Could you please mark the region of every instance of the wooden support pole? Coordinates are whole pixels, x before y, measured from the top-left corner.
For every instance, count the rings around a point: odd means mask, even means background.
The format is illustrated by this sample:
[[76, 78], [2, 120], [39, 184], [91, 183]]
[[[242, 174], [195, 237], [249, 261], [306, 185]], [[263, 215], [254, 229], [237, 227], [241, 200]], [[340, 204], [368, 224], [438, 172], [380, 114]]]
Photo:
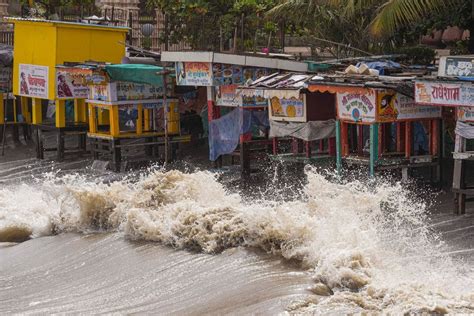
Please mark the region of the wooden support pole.
[[112, 137], [118, 137], [120, 134], [119, 124], [119, 120], [118, 105], [113, 105], [109, 107], [110, 117], [110, 133]]
[[405, 121], [405, 156], [406, 158], [410, 158], [411, 157], [412, 149], [412, 122], [407, 121], [406, 123]]
[[272, 149], [273, 155], [277, 155], [278, 153], [278, 138], [276, 137], [275, 136], [272, 140]]
[[17, 105], [16, 98], [14, 99], [13, 108], [13, 122], [16, 123], [18, 122], [17, 107]]
[[384, 124], [379, 124], [378, 129], [378, 156], [380, 156], [383, 154], [385, 146], [385, 133]]
[[336, 137], [333, 137], [328, 140], [328, 151], [330, 156], [336, 156], [337, 148], [337, 144]]
[[29, 123], [31, 123], [30, 116], [28, 109], [28, 97], [21, 97], [21, 111], [23, 118], [24, 122]]
[[89, 132], [91, 133], [95, 133], [97, 132], [97, 128], [96, 111], [96, 107], [92, 104], [89, 103], [88, 105], [89, 109]]
[[136, 132], [139, 136], [140, 135], [143, 133], [143, 106], [142, 104], [138, 104], [137, 109], [138, 115], [136, 123]]
[[357, 151], [359, 155], [363, 155], [364, 144], [363, 125], [357, 125], [357, 135], [358, 133], [357, 142]]
[[305, 148], [306, 158], [310, 158], [311, 156], [311, 142], [309, 141], [305, 141], [304, 144], [305, 144]]
[[341, 122], [340, 120], [336, 120], [336, 161], [337, 173], [340, 175], [342, 171], [342, 149], [341, 130]]
[[145, 109], [144, 112], [144, 121], [143, 130], [146, 132], [150, 131], [151, 119], [150, 120], [151, 114], [150, 116], [151, 109]]
[[404, 151], [405, 145], [405, 127], [403, 122], [397, 122], [396, 125], [396, 151], [399, 153]]
[[431, 155], [436, 156], [440, 155], [439, 154], [439, 121], [438, 119], [434, 119], [432, 120], [431, 121], [431, 149]]
[[42, 100], [37, 98], [33, 98], [32, 101], [32, 123], [35, 124], [41, 124], [42, 122]]
[[56, 126], [57, 128], [61, 128], [66, 126], [66, 115], [65, 100], [56, 100], [55, 103], [55, 116]]
[[86, 108], [85, 101], [84, 99], [74, 99], [74, 121], [77, 123], [83, 123], [87, 122]]
[[348, 124], [344, 122], [341, 121], [341, 138], [342, 152], [342, 156], [345, 157], [349, 155], [349, 148], [348, 129]]
[[4, 124], [5, 122], [5, 107], [4, 94], [2, 93], [0, 93], [0, 124]]
[[376, 165], [378, 161], [378, 156], [379, 134], [378, 136], [379, 129], [379, 125], [378, 123], [374, 123], [370, 125], [370, 164], [369, 168], [370, 168], [369, 172], [370, 176], [375, 176], [375, 173]]

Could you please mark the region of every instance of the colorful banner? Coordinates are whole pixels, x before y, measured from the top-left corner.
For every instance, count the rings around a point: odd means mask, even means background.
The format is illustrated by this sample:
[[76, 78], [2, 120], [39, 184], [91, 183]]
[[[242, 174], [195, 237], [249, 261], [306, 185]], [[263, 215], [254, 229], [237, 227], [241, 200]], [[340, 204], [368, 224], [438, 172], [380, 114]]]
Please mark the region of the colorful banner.
[[42, 98], [47, 99], [48, 97], [48, 89], [49, 69], [47, 66], [43, 66], [27, 64], [19, 64], [19, 94], [23, 96]]
[[470, 107], [458, 107], [457, 110], [457, 116], [458, 120], [465, 122], [474, 122], [474, 106]]
[[396, 93], [392, 91], [379, 91], [377, 94], [377, 121], [382, 122], [391, 122], [396, 120], [398, 115], [397, 106], [397, 100]]
[[396, 107], [397, 115], [396, 119], [401, 120], [415, 119], [436, 118], [440, 118], [441, 114], [442, 108], [438, 106], [432, 106], [422, 105], [416, 104], [412, 98], [399, 94], [397, 94], [396, 103]]
[[278, 121], [305, 121], [305, 99], [304, 95], [300, 94], [299, 99], [293, 96], [289, 97], [275, 96], [270, 97], [269, 101], [270, 109], [270, 116], [273, 120]]
[[91, 70], [71, 67], [72, 68], [56, 68], [56, 95], [58, 99], [87, 98], [89, 95], [89, 87], [87, 83], [91, 75]]
[[468, 58], [460, 57], [447, 57], [446, 59], [443, 76], [454, 77], [474, 77], [474, 58]]
[[359, 122], [375, 122], [376, 116], [376, 97], [375, 93], [359, 93], [337, 93], [337, 108], [338, 118], [344, 120]]
[[265, 90], [261, 89], [240, 89], [239, 92], [241, 94], [242, 102], [242, 106], [245, 107], [267, 107], [268, 105], [268, 99], [265, 95]]
[[163, 87], [146, 84], [142, 84], [126, 82], [113, 82], [103, 85], [91, 85], [90, 88], [89, 99], [93, 100], [113, 102], [122, 101], [151, 100], [163, 98]]
[[219, 106], [227, 106], [234, 107], [241, 106], [242, 102], [242, 98], [237, 92], [238, 85], [231, 84], [233, 85], [225, 85], [216, 87], [216, 104]]
[[213, 86], [212, 73], [212, 67], [211, 63], [203, 62], [176, 62], [176, 76], [178, 85], [189, 86]]
[[456, 83], [434, 82], [417, 81], [415, 84], [415, 102], [421, 104], [441, 105], [452, 106], [471, 106], [474, 102], [474, 85], [470, 83]]

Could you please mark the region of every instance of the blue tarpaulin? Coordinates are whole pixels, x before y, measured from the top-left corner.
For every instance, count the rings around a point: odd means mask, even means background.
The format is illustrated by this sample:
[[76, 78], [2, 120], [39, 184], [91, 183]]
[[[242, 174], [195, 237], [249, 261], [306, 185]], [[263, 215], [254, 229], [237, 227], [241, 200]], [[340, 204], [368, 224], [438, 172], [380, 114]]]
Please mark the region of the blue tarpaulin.
[[386, 68], [401, 68], [401, 64], [388, 60], [386, 61], [370, 61], [358, 63], [357, 66], [358, 67], [363, 63], [367, 65], [370, 69], [373, 69], [378, 70], [380, 75], [384, 75], [384, 72]]
[[219, 158], [219, 156], [232, 153], [236, 149], [239, 144], [241, 134], [244, 134], [252, 131], [253, 127], [257, 126], [263, 128], [269, 128], [268, 111], [253, 111], [241, 108], [237, 108], [218, 119], [214, 120], [209, 123], [209, 140], [210, 160], [214, 161]]

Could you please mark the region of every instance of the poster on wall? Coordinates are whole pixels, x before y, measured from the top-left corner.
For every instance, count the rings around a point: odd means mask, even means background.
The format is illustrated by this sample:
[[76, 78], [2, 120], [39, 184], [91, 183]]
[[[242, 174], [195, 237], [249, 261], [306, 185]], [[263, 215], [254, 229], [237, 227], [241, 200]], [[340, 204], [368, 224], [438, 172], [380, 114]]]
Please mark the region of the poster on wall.
[[353, 93], [337, 93], [337, 109], [338, 117], [343, 120], [353, 121], [358, 122], [374, 122], [376, 114], [376, 98], [375, 93], [360, 93], [357, 92]]
[[415, 103], [414, 99], [407, 96], [401, 94], [397, 94], [396, 103], [397, 119], [400, 120], [414, 119], [433, 118], [440, 118], [441, 114], [442, 108], [438, 106], [420, 105]]
[[471, 106], [474, 102], [474, 85], [470, 83], [457, 83], [435, 82], [427, 82], [417, 81], [415, 84], [415, 102], [421, 104], [443, 105], [450, 106]]
[[47, 66], [43, 66], [27, 64], [19, 64], [19, 94], [23, 96], [35, 97], [48, 99], [48, 81], [49, 69]]
[[234, 84], [230, 85], [226, 85], [218, 86], [216, 88], [216, 104], [220, 106], [227, 106], [234, 107], [241, 106], [242, 101], [242, 97], [237, 92], [238, 85]]
[[303, 122], [306, 120], [305, 111], [305, 94], [300, 94], [298, 98], [293, 95], [277, 95], [269, 96], [270, 115], [271, 119], [278, 121], [290, 121]]
[[57, 98], [61, 99], [74, 98], [87, 98], [89, 94], [89, 87], [87, 83], [91, 75], [91, 71], [86, 69], [76, 68], [58, 68], [56, 71], [56, 94]]
[[397, 100], [396, 93], [391, 91], [381, 91], [377, 93], [377, 121], [382, 122], [391, 122], [396, 120], [398, 115], [397, 104]]
[[239, 89], [239, 93], [241, 94], [242, 104], [243, 107], [267, 107], [268, 105], [268, 99], [266, 95], [265, 97], [265, 90], [261, 89]]
[[457, 116], [458, 120], [465, 122], [474, 122], [474, 107], [460, 107], [458, 108], [457, 109]]
[[142, 100], [158, 99], [163, 97], [164, 91], [162, 86], [158, 86], [147, 84], [143, 84], [127, 82], [118, 82], [114, 83], [111, 83], [111, 85], [115, 84], [115, 88], [111, 90], [116, 92], [116, 96], [112, 97], [116, 100], [111, 100], [114, 101]]
[[213, 86], [211, 63], [205, 62], [176, 62], [176, 76], [178, 85], [187, 86]]

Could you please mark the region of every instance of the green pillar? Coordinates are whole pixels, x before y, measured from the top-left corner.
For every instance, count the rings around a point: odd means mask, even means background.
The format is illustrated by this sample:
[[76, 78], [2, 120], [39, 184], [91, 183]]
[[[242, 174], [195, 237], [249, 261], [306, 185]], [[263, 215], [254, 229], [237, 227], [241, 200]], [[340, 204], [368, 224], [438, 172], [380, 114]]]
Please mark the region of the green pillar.
[[341, 122], [338, 120], [336, 120], [336, 163], [337, 171], [338, 175], [340, 175], [342, 170], [342, 150], [341, 131]]
[[370, 176], [375, 176], [375, 168], [378, 161], [378, 146], [379, 140], [378, 129], [379, 125], [378, 123], [374, 123], [370, 125], [370, 172], [369, 170]]

